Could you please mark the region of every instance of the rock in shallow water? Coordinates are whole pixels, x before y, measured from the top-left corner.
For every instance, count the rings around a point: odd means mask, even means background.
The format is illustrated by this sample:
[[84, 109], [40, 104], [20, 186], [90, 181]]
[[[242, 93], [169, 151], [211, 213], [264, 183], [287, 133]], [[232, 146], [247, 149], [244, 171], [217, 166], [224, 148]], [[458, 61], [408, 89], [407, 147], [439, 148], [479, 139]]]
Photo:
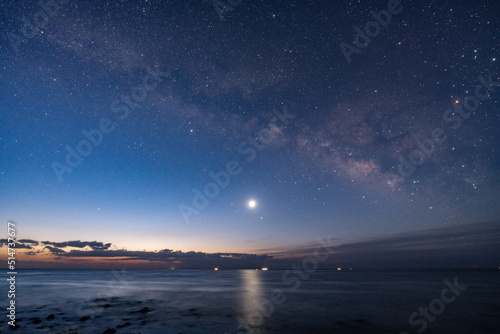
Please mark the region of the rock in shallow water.
[[117, 332], [115, 329], [111, 329], [110, 328], [106, 329], [103, 333], [104, 334], [108, 334], [117, 333]]
[[130, 322], [126, 322], [126, 323], [122, 325], [118, 325], [115, 327], [120, 328], [126, 327], [132, 325]]

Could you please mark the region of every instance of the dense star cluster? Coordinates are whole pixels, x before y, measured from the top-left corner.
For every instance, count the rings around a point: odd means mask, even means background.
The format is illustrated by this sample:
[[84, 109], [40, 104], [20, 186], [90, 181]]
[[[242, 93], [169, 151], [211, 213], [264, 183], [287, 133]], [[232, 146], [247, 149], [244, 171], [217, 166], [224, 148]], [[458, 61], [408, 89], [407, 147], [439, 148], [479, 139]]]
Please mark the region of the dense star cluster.
[[302, 247], [326, 234], [339, 241], [499, 221], [500, 169], [499, 133], [500, 119], [499, 3], [495, 1], [339, 1], [136, 1], [44, 0], [4, 2], [0, 5], [0, 118], [0, 221], [16, 220], [21, 238], [52, 241], [45, 244], [75, 240], [96, 240], [132, 250], [178, 249], [186, 252], [251, 253], [286, 247]]

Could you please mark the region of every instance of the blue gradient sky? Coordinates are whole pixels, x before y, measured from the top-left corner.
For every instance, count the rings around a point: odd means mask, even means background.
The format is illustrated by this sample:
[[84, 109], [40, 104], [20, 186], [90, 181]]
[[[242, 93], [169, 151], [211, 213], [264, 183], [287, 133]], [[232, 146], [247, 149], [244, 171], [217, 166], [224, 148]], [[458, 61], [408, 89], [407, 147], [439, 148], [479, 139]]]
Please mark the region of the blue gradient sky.
[[[373, 19], [369, 12], [387, 8], [387, 2], [272, 2], [241, 3], [222, 21], [210, 2], [172, 2], [158, 1], [112, 2], [70, 1], [52, 15], [42, 33], [19, 45], [19, 53], [13, 51], [8, 32], [21, 36], [22, 16], [31, 17], [38, 9], [36, 2], [1, 4], [0, 77], [0, 221], [16, 220], [19, 238], [56, 241], [95, 240], [131, 250], [175, 249], [185, 251], [262, 253], [263, 249], [304, 247], [322, 236], [331, 235], [343, 242], [499, 220], [500, 169], [499, 138], [499, 25], [495, 14], [500, 8], [497, 2], [444, 1], [439, 4], [402, 1], [402, 11], [348, 64], [339, 46], [343, 41], [352, 44], [354, 29]], [[101, 120], [109, 118], [116, 130], [103, 135], [102, 142], [60, 182], [52, 166], [54, 162], [64, 163], [67, 144], [74, 150], [86, 132], [99, 127]], [[186, 222], [178, 205], [192, 205], [194, 192], [212, 181], [209, 172], [219, 173], [234, 159], [242, 169], [210, 203]], [[397, 174], [401, 156], [405, 159], [438, 127], [448, 137], [409, 175]], [[462, 105], [480, 83], [480, 76], [491, 83], [488, 97], [458, 125], [458, 112], [445, 116], [446, 110]], [[170, 73], [150, 78], [156, 85], [132, 110], [123, 99], [152, 72]], [[251, 162], [237, 148], [250, 138], [259, 139], [259, 131], [267, 128], [270, 140]], [[295, 117], [285, 124], [279, 118], [270, 126], [272, 119], [286, 110]], [[125, 107], [131, 112], [123, 119], [119, 119]], [[247, 207], [252, 198], [258, 203], [256, 208]]]

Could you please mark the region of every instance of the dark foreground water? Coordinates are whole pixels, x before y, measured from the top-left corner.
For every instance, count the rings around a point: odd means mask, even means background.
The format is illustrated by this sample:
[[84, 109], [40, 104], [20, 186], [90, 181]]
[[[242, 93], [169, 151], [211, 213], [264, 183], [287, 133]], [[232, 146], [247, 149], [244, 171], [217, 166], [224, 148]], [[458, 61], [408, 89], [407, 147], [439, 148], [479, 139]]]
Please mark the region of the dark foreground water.
[[32, 333], [145, 333], [317, 333], [500, 333], [500, 270], [488, 271], [315, 271], [307, 277], [302, 273], [286, 273], [282, 271], [254, 271], [250, 270], [216, 271], [179, 270], [171, 271], [109, 271], [25, 270], [18, 273], [16, 292], [16, 317], [20, 328], [10, 331], [7, 327], [7, 282], [2, 279], [0, 301], [4, 310], [0, 324], [1, 332]]

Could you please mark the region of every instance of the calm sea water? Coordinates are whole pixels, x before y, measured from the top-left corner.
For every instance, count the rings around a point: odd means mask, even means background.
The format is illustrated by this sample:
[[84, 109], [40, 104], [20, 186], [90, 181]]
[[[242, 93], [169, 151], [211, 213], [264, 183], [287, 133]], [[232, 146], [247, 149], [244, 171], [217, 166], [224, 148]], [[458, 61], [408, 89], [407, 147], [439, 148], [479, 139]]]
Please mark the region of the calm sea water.
[[[500, 270], [492, 271], [316, 271], [308, 275], [279, 271], [229, 270], [213, 271], [193, 270], [155, 271], [23, 270], [17, 276], [16, 303], [19, 328], [15, 333], [101, 333], [105, 332], [128, 333], [317, 333], [500, 333]], [[0, 301], [4, 310], [7, 305], [7, 283], [2, 279]], [[1, 333], [9, 332], [5, 310], [0, 323]], [[457, 287], [451, 289], [444, 280]]]

